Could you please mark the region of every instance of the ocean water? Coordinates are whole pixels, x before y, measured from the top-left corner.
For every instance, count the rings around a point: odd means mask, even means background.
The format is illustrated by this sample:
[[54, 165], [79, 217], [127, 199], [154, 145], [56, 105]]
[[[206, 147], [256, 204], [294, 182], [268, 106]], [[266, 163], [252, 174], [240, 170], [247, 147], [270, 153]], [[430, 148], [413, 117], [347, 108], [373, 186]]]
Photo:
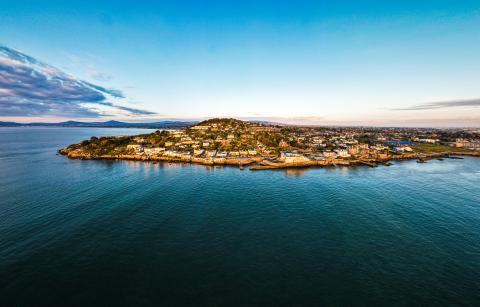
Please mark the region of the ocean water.
[[124, 161], [89, 161], [71, 160], [56, 154], [56, 149], [92, 136], [134, 134], [147, 130], [75, 128], [0, 128], [0, 306], [27, 306], [50, 305], [73, 306], [149, 306], [353, 306], [480, 306], [480, 159], [446, 160], [419, 164], [414, 161], [398, 162], [389, 167], [368, 167], [262, 171], [256, 172], [230, 167], [211, 167]]

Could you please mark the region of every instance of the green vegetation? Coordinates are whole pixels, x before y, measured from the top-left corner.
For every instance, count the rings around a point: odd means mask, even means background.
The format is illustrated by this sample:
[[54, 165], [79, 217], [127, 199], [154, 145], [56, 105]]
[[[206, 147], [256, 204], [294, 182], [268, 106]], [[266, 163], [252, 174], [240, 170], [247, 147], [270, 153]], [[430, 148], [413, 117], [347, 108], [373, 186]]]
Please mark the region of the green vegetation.
[[78, 144], [74, 144], [67, 147], [71, 151], [75, 150], [80, 149], [84, 152], [95, 156], [98, 155], [111, 154], [115, 154], [120, 153], [119, 148], [126, 148], [126, 145], [131, 142], [131, 137], [101, 137], [99, 138], [95, 137], [91, 137], [90, 140], [85, 140]]
[[412, 146], [412, 148], [415, 152], [424, 153], [437, 153], [453, 151], [469, 151], [463, 148], [451, 148], [453, 147], [438, 144], [434, 144], [423, 143]]

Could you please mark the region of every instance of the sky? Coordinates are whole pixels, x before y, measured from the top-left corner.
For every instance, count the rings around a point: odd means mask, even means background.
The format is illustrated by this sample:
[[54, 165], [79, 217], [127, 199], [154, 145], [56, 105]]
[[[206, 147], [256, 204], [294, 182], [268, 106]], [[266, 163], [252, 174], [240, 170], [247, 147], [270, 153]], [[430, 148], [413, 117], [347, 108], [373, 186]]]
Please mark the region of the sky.
[[393, 1], [158, 1], [10, 1], [0, 0], [0, 121], [16, 121], [20, 122], [74, 120], [100, 121], [113, 119], [131, 121], [154, 121], [166, 119], [197, 119], [224, 117], [314, 125], [437, 126], [480, 126], [480, 3], [476, 1], [409, 0]]

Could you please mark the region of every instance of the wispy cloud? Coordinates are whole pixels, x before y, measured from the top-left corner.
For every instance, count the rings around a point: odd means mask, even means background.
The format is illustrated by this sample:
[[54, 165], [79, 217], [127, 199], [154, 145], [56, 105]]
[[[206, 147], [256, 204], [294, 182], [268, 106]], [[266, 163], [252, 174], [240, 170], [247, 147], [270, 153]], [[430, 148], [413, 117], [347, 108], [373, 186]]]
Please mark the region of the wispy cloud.
[[92, 79], [103, 82], [108, 82], [112, 80], [114, 78], [109, 74], [104, 72], [98, 71], [95, 65], [90, 64], [87, 67], [88, 74]]
[[[111, 102], [110, 100], [125, 98], [120, 90], [110, 89], [78, 79], [54, 67], [39, 61], [34, 58], [16, 50], [0, 45], [0, 116], [54, 116], [77, 117], [92, 117], [113, 116], [120, 114], [125, 116], [152, 115], [157, 113], [128, 107]], [[103, 108], [100, 112], [98, 107]]]
[[463, 107], [475, 107], [480, 106], [480, 98], [476, 98], [478, 99], [456, 100], [444, 101], [436, 102], [432, 102], [421, 104], [419, 104], [404, 108], [396, 108], [392, 110], [402, 111], [425, 110], [440, 109], [444, 108]]

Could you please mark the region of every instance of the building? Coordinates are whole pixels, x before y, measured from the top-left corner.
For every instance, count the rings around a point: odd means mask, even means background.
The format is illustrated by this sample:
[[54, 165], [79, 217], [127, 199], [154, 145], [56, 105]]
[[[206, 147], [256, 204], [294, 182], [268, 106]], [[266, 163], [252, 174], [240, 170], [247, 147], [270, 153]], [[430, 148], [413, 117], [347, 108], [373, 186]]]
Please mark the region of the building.
[[480, 150], [480, 141], [466, 141], [468, 142], [464, 142], [464, 148], [471, 150]]
[[185, 133], [181, 130], [176, 130], [170, 133], [175, 137], [182, 137]]
[[211, 128], [211, 127], [207, 125], [204, 126], [200, 125], [196, 125], [198, 126], [194, 126], [189, 129], [194, 130], [205, 131], [207, 130]]
[[216, 150], [209, 150], [205, 152], [205, 156], [208, 157], [215, 157], [217, 152]]
[[455, 142], [455, 146], [454, 144], [455, 147], [460, 147], [458, 148], [464, 147], [465, 141], [464, 139], [457, 138]]
[[196, 156], [202, 155], [205, 151], [202, 149], [194, 149], [193, 155], [194, 154]]
[[146, 155], [154, 155], [162, 153], [166, 150], [164, 149], [166, 148], [156, 147], [151, 148], [147, 147], [143, 150]]
[[347, 158], [351, 156], [348, 151], [349, 150], [343, 149], [336, 149], [335, 151], [338, 157]]
[[436, 139], [430, 139], [426, 138], [422, 139], [419, 138], [415, 139], [415, 141], [423, 143], [427, 143], [434, 144], [438, 142], [440, 140]]
[[397, 146], [393, 147], [393, 150], [399, 152], [409, 152], [413, 151], [411, 147], [407, 146]]
[[182, 153], [180, 152], [170, 150], [166, 150], [164, 153], [165, 156], [172, 157], [181, 157]]
[[328, 151], [323, 151], [323, 155], [327, 158], [336, 158], [337, 156], [338, 155], [334, 152], [327, 150]]
[[289, 145], [286, 141], [282, 140], [279, 142], [279, 147], [282, 148], [288, 148], [289, 146]]
[[144, 143], [145, 141], [145, 139], [140, 137], [136, 137], [132, 140], [135, 142], [140, 143]]
[[302, 155], [295, 153], [285, 152], [281, 152], [280, 159], [286, 163], [298, 163], [307, 162], [311, 160]]
[[132, 150], [136, 153], [142, 153], [144, 150], [143, 146], [138, 144], [131, 144], [127, 145], [127, 147], [128, 150]]
[[226, 158], [228, 153], [226, 152], [217, 152], [216, 157], [219, 158]]
[[351, 155], [355, 155], [359, 154], [360, 150], [359, 146], [357, 145], [353, 145], [355, 146], [349, 146], [348, 149], [348, 153]]

